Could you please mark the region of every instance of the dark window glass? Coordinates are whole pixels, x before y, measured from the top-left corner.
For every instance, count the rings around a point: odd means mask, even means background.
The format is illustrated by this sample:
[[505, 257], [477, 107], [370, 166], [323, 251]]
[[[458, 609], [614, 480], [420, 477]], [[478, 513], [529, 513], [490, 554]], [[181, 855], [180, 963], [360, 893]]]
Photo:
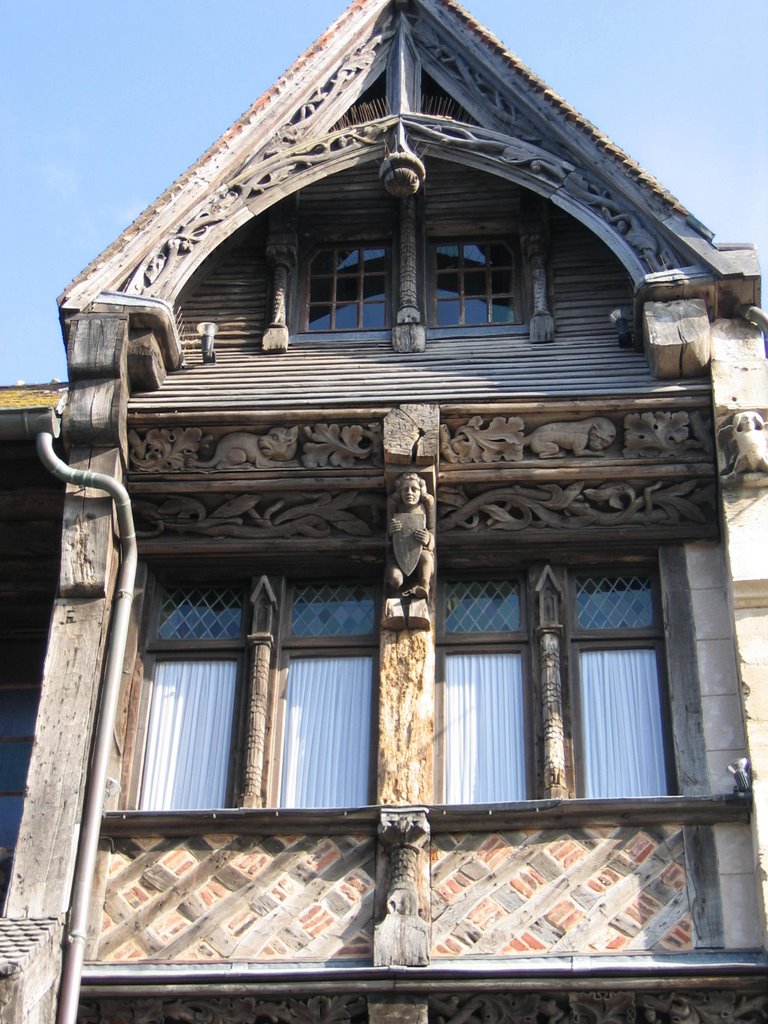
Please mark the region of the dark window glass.
[[432, 246], [434, 281], [436, 285], [433, 317], [437, 326], [479, 325], [517, 322], [517, 306], [514, 293], [515, 267], [513, 250], [505, 243], [463, 243], [437, 243]]
[[449, 581], [445, 586], [445, 632], [450, 633], [476, 633], [501, 632], [519, 630], [521, 623], [519, 587], [515, 581]]
[[313, 331], [332, 331], [382, 328], [387, 325], [387, 286], [388, 250], [383, 246], [340, 247], [319, 251], [311, 261], [309, 271], [307, 317], [306, 328]]
[[158, 633], [160, 640], [214, 640], [238, 638], [241, 634], [242, 614], [242, 595], [234, 589], [176, 589], [165, 593], [161, 609]]
[[374, 603], [373, 588], [360, 585], [339, 584], [335, 585], [306, 585], [296, 589], [292, 608], [291, 631], [294, 637], [320, 637], [367, 636], [374, 632]]
[[583, 629], [603, 629], [646, 628], [654, 625], [654, 612], [652, 586], [649, 577], [600, 577], [577, 580], [577, 616], [578, 626]]

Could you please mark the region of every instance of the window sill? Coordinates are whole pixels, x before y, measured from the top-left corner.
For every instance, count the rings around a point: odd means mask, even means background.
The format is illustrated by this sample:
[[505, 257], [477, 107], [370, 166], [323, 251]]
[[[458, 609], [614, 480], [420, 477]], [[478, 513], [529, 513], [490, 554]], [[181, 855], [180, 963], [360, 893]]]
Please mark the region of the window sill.
[[[695, 797], [677, 796], [608, 800], [580, 799], [454, 806], [436, 805], [418, 807], [427, 812], [432, 833], [461, 831], [478, 832], [526, 828], [553, 829], [583, 825], [597, 826], [648, 825], [667, 823], [703, 825], [749, 821], [752, 803], [750, 794], [734, 794]], [[375, 834], [383, 807], [369, 806], [352, 809], [252, 809], [238, 808], [197, 811], [146, 812], [133, 810], [105, 812], [101, 831], [103, 836], [166, 835], [213, 833], [272, 834], [282, 832], [330, 835], [356, 833]]]

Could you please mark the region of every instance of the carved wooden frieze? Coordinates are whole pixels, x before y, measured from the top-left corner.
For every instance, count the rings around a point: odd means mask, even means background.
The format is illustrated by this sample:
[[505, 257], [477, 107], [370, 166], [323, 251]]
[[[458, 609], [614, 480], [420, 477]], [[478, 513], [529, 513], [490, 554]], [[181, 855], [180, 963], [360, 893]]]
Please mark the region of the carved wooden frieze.
[[525, 462], [572, 458], [651, 459], [659, 461], [709, 461], [713, 449], [711, 422], [702, 411], [672, 411], [660, 410], [631, 413], [623, 417], [600, 415], [579, 419], [548, 421], [539, 416], [474, 416], [463, 422], [452, 419], [441, 424], [440, 433], [441, 458], [449, 465], [482, 465], [496, 463], [520, 464]]
[[378, 422], [357, 424], [321, 422], [299, 426], [276, 425], [265, 429], [224, 432], [220, 429], [207, 433], [196, 427], [153, 428], [145, 431], [129, 430], [130, 470], [141, 473], [157, 473], [190, 472], [214, 473], [266, 469], [347, 469], [356, 466], [382, 466], [382, 425]]
[[544, 483], [523, 485], [493, 486], [485, 488], [444, 486], [438, 490], [438, 535], [443, 536], [462, 531], [483, 532], [505, 532], [565, 530], [572, 531], [588, 527], [667, 527], [689, 529], [693, 525], [715, 529], [715, 488], [712, 482], [691, 479], [671, 483], [662, 479], [655, 481], [581, 481], [566, 485]]
[[513, 1024], [524, 1021], [528, 1024], [633, 1024], [679, 1024], [683, 1021], [699, 1024], [763, 1024], [768, 1018], [768, 995], [761, 991], [762, 981], [758, 979], [757, 986], [746, 984], [740, 991], [710, 987], [688, 991], [682, 990], [636, 991], [615, 985], [610, 989], [602, 990], [593, 984], [588, 991], [563, 992], [562, 987], [532, 992], [482, 992], [467, 994], [430, 994], [429, 999], [429, 1024]]
[[333, 535], [353, 537], [370, 537], [379, 530], [385, 504], [383, 495], [354, 490], [332, 491], [314, 491], [301, 491], [235, 494], [205, 493], [194, 497], [180, 494], [135, 499], [133, 504], [138, 536], [148, 538], [168, 534], [251, 539], [268, 539], [294, 537], [323, 539]]
[[[615, 985], [610, 989], [600, 989], [594, 982], [587, 991], [564, 991], [562, 986], [534, 991], [488, 991], [428, 994], [428, 1024], [604, 1024], [680, 1024], [681, 1020], [697, 1024], [764, 1024], [768, 1017], [768, 995], [744, 978], [739, 991], [714, 987], [649, 991], [636, 991]], [[262, 1000], [249, 996], [202, 998], [164, 998], [87, 1000], [81, 1003], [78, 1024], [363, 1024], [370, 1019], [365, 995], [312, 996], [304, 1000], [295, 998]]]
[[98, 1000], [81, 1003], [78, 1018], [79, 1024], [363, 1024], [368, 1020], [366, 998], [356, 995], [320, 995], [302, 999], [296, 998], [261, 1000], [251, 996], [224, 998], [187, 998]]

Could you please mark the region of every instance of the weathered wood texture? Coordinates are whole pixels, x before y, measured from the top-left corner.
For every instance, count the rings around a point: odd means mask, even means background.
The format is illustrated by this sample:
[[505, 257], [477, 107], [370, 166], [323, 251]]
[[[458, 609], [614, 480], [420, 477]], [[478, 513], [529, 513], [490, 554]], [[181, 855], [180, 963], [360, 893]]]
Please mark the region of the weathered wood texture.
[[688, 299], [669, 302], [646, 302], [643, 312], [643, 323], [645, 350], [652, 374], [659, 379], [670, 379], [700, 376], [706, 372], [710, 356], [710, 325], [706, 305], [702, 299]]
[[102, 379], [116, 379], [125, 377], [128, 353], [128, 316], [100, 314], [96, 316], [77, 317], [70, 324], [68, 346], [68, 370], [71, 381]]
[[426, 810], [411, 808], [382, 810], [379, 826], [376, 866], [376, 888], [373, 960], [375, 965], [425, 966], [429, 960], [430, 938], [430, 833]]
[[84, 780], [108, 621], [108, 605], [105, 598], [87, 600], [58, 599], [54, 604], [33, 754], [27, 780], [27, 793], [6, 911], [8, 916], [31, 917], [56, 916], [68, 909], [82, 803]]
[[675, 755], [675, 770], [679, 793], [692, 796], [705, 795], [709, 790], [708, 774], [705, 751], [700, 683], [692, 601], [684, 547], [667, 545], [659, 549], [660, 584], [665, 633], [668, 676], [668, 687]]
[[426, 998], [415, 996], [389, 996], [376, 994], [368, 997], [368, 1024], [428, 1024], [428, 1007]]
[[380, 641], [379, 709], [377, 793], [376, 803], [386, 805], [431, 803], [433, 794], [434, 754], [434, 634], [432, 630], [394, 632], [382, 630]]
[[274, 961], [370, 958], [373, 926], [374, 846], [372, 837], [355, 835], [328, 837], [274, 835], [260, 839], [217, 834], [174, 841], [152, 837], [119, 840], [109, 858], [109, 879], [98, 958], [112, 962], [151, 958], [199, 961], [218, 959]]
[[[68, 484], [64, 508], [59, 588], [61, 596], [74, 598], [101, 597], [106, 594], [114, 568], [113, 503], [111, 498], [101, 490]], [[119, 478], [121, 474], [121, 461], [118, 449], [96, 449], [74, 448], [70, 454], [70, 464], [74, 469], [95, 471]]]
[[432, 836], [432, 957], [527, 955], [542, 953], [572, 953], [587, 954], [655, 950], [677, 952], [695, 948], [698, 938], [693, 934], [688, 901], [682, 830], [678, 825], [652, 828], [582, 829], [573, 834], [546, 831]]
[[194, 331], [198, 322], [214, 321], [219, 328], [215, 342], [217, 354], [233, 346], [256, 350], [267, 322], [267, 307], [271, 275], [265, 254], [266, 226], [262, 220], [248, 223], [205, 262], [189, 282], [176, 305], [184, 325], [184, 349], [199, 350], [199, 339]]
[[689, 898], [694, 931], [702, 948], [722, 948], [725, 944], [724, 938], [725, 934], [716, 848], [712, 829], [705, 826], [688, 826], [683, 829]]
[[384, 419], [383, 430], [383, 443], [385, 462], [396, 466], [397, 472], [401, 472], [403, 465], [427, 466], [435, 463], [439, 453], [439, 410], [437, 406], [426, 404], [403, 404], [389, 413]]
[[9, 920], [0, 918], [0, 1020], [5, 1024], [44, 1024], [55, 1019], [55, 1005], [61, 959], [61, 938], [62, 926], [55, 920]]

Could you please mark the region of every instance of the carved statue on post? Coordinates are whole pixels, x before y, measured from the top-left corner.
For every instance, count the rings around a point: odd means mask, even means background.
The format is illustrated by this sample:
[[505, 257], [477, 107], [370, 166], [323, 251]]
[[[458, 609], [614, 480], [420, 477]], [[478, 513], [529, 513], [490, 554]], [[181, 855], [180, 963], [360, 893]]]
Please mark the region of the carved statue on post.
[[429, 604], [434, 570], [434, 550], [435, 508], [433, 496], [429, 494], [424, 479], [416, 472], [405, 472], [395, 480], [388, 504], [388, 531], [391, 541], [386, 580], [389, 593], [385, 604], [383, 627], [389, 629], [428, 629], [430, 624]]
[[424, 809], [391, 809], [382, 813], [378, 831], [380, 860], [377, 881], [386, 894], [381, 918], [375, 926], [374, 943], [374, 962], [378, 965], [422, 966], [428, 964], [430, 935], [428, 903], [429, 826]]

